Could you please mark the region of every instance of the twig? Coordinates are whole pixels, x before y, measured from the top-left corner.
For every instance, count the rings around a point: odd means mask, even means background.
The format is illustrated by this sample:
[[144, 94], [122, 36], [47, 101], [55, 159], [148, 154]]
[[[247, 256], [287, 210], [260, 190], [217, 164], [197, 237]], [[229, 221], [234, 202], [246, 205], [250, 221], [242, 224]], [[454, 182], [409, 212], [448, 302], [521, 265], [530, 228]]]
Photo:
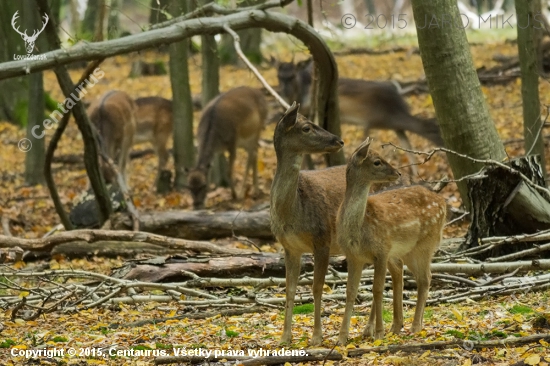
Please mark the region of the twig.
[[240, 40], [238, 34], [234, 31], [226, 24], [222, 25], [224, 30], [233, 37], [235, 49], [238, 55], [243, 61], [250, 69], [269, 92], [284, 108], [288, 109], [290, 106], [267, 82], [261, 75], [244, 54], [241, 49], [240, 44]]
[[[544, 122], [541, 123], [536, 135], [531, 146], [525, 155], [528, 156], [530, 155], [532, 151], [535, 147], [540, 135], [543, 128], [544, 128], [550, 114], [550, 108], [548, 105], [547, 108], [547, 114], [545, 119]], [[539, 116], [537, 117], [537, 121], [541, 117], [542, 113], [539, 113]], [[544, 164], [544, 162], [541, 163]]]
[[456, 156], [467, 159], [473, 162], [478, 163], [490, 165], [495, 165], [509, 172], [522, 178], [524, 182], [533, 188], [537, 190], [546, 194], [550, 194], [550, 191], [546, 188], [538, 185], [534, 183], [526, 176], [522, 173], [502, 163], [495, 160], [489, 159], [481, 159], [473, 158], [467, 155], [463, 154], [457, 152], [443, 147], [435, 148], [427, 152], [418, 151], [409, 149], [405, 149], [390, 142], [383, 145], [390, 145], [400, 150], [418, 155], [425, 155], [426, 157], [423, 162], [424, 163], [431, 159], [432, 156], [437, 152], [443, 152], [455, 155]]
[[465, 217], [471, 213], [469, 212], [464, 212], [463, 214], [456, 218], [446, 223], [444, 226], [447, 226], [452, 224], [463, 219]]
[[545, 251], [550, 250], [550, 243], [540, 245], [536, 245], [532, 248], [513, 253], [506, 255], [498, 257], [492, 257], [485, 260], [488, 262], [498, 262], [512, 260], [534, 254], [540, 253]]

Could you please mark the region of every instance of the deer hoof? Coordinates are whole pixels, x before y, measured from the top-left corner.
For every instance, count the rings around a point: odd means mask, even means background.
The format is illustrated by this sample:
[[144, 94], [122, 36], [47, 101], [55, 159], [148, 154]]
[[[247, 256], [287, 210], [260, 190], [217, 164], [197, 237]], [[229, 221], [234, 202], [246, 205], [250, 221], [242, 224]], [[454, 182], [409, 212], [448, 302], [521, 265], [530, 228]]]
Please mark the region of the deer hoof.
[[283, 334], [279, 342], [280, 345], [290, 345], [291, 343], [292, 338], [291, 334]]
[[322, 336], [318, 336], [314, 335], [311, 340], [310, 343], [311, 346], [317, 346], [321, 344], [322, 342]]
[[365, 328], [363, 332], [363, 337], [367, 338], [369, 337], [373, 337], [374, 333], [374, 325], [368, 324]]
[[392, 333], [397, 335], [398, 334], [401, 332], [402, 327], [401, 325], [393, 324], [391, 328], [391, 331]]
[[413, 333], [417, 333], [421, 331], [422, 330], [422, 326], [418, 325], [414, 325], [414, 323], [411, 327], [411, 332]]

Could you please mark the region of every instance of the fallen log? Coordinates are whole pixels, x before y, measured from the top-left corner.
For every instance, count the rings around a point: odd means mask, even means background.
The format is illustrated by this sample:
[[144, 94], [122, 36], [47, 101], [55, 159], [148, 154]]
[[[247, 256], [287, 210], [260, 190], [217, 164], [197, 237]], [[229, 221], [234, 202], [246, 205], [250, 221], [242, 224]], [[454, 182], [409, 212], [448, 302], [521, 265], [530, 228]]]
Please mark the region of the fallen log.
[[[176, 238], [183, 238], [191, 240], [207, 240], [215, 238], [220, 238], [236, 236], [241, 236], [265, 239], [273, 239], [270, 227], [270, 220], [269, 209], [253, 212], [241, 211], [228, 211], [224, 212], [200, 211], [176, 211], [145, 213], [140, 215], [140, 229], [143, 231]], [[113, 224], [112, 228], [116, 230], [131, 230], [131, 220], [125, 216], [123, 219]]]
[[[284, 257], [280, 254], [274, 253], [251, 253], [241, 255], [219, 256], [170, 257], [165, 259], [157, 258], [151, 261], [144, 260], [137, 263], [133, 262], [122, 268], [117, 269], [117, 276], [122, 276], [127, 280], [137, 280], [147, 282], [178, 282], [190, 279], [194, 276], [207, 277], [233, 278], [246, 276], [255, 277], [285, 277]], [[347, 267], [343, 256], [330, 258], [330, 265], [336, 270], [345, 271]], [[304, 254], [302, 261], [302, 271], [313, 271], [313, 256]]]
[[238, 254], [247, 253], [247, 251], [230, 248], [223, 248], [215, 244], [209, 242], [188, 240], [172, 238], [143, 232], [121, 231], [95, 230], [76, 230], [68, 232], [63, 232], [56, 235], [38, 239], [25, 239], [0, 235], [0, 248], [11, 248], [17, 246], [24, 250], [31, 251], [49, 251], [61, 244], [83, 241], [89, 243], [93, 243], [109, 241], [126, 242], [134, 242], [154, 244], [167, 249], [172, 249], [180, 251], [188, 251], [198, 253], [202, 253], [206, 252], [214, 254]]

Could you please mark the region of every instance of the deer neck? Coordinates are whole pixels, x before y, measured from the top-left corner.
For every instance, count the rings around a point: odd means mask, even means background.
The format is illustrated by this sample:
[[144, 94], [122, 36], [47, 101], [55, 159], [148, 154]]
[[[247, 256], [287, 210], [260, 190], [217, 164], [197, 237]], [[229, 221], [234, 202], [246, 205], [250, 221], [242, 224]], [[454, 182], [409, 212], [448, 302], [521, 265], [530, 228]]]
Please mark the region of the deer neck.
[[278, 216], [283, 216], [288, 218], [295, 210], [294, 209], [298, 203], [297, 200], [297, 195], [299, 180], [299, 172], [302, 164], [303, 156], [291, 154], [278, 154], [276, 171], [273, 182], [271, 197], [271, 207], [274, 214]]
[[367, 201], [371, 185], [371, 181], [364, 185], [356, 184], [348, 182], [346, 184], [346, 191], [342, 205], [342, 217], [341, 222], [345, 227], [344, 232], [350, 235], [358, 234], [365, 220], [365, 215], [367, 208]]

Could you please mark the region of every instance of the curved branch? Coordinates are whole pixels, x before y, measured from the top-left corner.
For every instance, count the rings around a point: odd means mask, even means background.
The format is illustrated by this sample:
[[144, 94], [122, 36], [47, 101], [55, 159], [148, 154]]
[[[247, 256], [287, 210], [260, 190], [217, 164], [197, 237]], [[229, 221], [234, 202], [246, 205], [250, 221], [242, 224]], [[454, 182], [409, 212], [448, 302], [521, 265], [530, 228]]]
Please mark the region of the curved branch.
[[[318, 68], [320, 74], [318, 105], [320, 126], [337, 135], [341, 135], [338, 112], [338, 102], [336, 94], [338, 74], [335, 60], [326, 43], [314, 29], [304, 22], [292, 17], [277, 13], [257, 10], [250, 10], [213, 18], [200, 18], [183, 21], [161, 29], [157, 29], [130, 36], [108, 41], [93, 43], [86, 43], [63, 50], [57, 50], [42, 54], [45, 59], [31, 61], [23, 60], [0, 64], [0, 80], [12, 77], [24, 75], [81, 60], [91, 60], [118, 55], [155, 47], [180, 41], [186, 38], [203, 34], [215, 34], [224, 32], [223, 26], [226, 24], [234, 30], [239, 30], [254, 27], [260, 27], [273, 32], [282, 32], [290, 34], [302, 41], [309, 49]], [[329, 165], [345, 164], [343, 151], [329, 155]]]

